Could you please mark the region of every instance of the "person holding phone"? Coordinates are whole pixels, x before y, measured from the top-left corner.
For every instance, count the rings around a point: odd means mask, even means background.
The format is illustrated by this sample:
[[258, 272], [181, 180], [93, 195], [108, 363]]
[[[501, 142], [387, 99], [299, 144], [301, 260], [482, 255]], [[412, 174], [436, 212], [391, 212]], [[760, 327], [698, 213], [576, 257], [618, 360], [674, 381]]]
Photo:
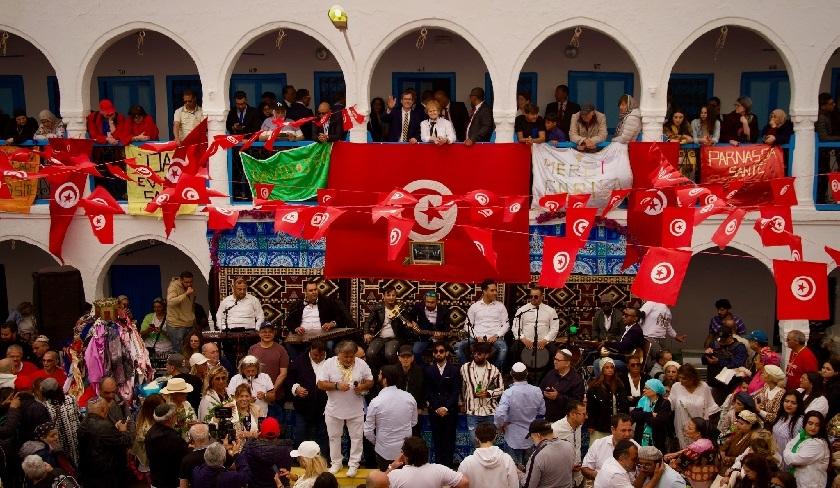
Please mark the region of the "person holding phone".
[[638, 448], [638, 458], [636, 479], [643, 478], [645, 483], [654, 478], [657, 472], [661, 470], [661, 474], [658, 483], [653, 486], [657, 488], [678, 488], [686, 486], [685, 479], [676, 471], [668, 465], [662, 462], [663, 456], [662, 452], [657, 448], [653, 446], [644, 446]]

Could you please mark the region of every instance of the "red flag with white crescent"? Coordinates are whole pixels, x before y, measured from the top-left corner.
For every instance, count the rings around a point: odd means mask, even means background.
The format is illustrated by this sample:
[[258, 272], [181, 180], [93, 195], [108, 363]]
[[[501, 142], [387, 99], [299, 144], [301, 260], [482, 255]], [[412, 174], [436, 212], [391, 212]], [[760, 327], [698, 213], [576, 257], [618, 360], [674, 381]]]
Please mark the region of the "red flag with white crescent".
[[793, 231], [793, 227], [790, 207], [784, 206], [765, 206], [759, 208], [760, 218], [756, 220], [754, 227], [760, 236], [764, 246], [785, 246], [790, 244]]
[[607, 204], [602, 211], [601, 216], [606, 218], [607, 214], [615, 208], [628, 196], [632, 189], [613, 189]]
[[561, 237], [547, 236], [543, 238], [543, 244], [542, 267], [539, 280], [539, 285], [551, 288], [560, 288], [564, 286], [573, 270], [577, 254], [581, 247], [583, 242], [578, 239], [569, 237]]
[[504, 199], [503, 222], [508, 223], [512, 222], [516, 216], [526, 208], [528, 197], [526, 196], [506, 196]]
[[829, 188], [831, 192], [832, 196], [832, 200], [837, 203], [840, 203], [840, 172], [832, 172], [828, 174], [828, 178]]
[[724, 249], [731, 241], [735, 236], [747, 211], [741, 208], [737, 208], [728, 215], [718, 227], [713, 235], [711, 240], [721, 249]]
[[102, 187], [96, 187], [88, 196], [80, 201], [80, 205], [82, 206], [91, 226], [92, 231], [100, 243], [105, 244], [113, 244], [114, 240], [113, 235], [113, 214], [124, 214], [124, 211], [117, 201]]
[[835, 267], [840, 266], [840, 250], [837, 250], [832, 248], [828, 246], [824, 246], [824, 250], [830, 257], [834, 262], [835, 264], [834, 268]]
[[769, 181], [772, 191], [773, 205], [790, 206], [794, 206], [798, 205], [798, 201], [794, 184], [795, 177], [784, 177], [782, 178], [776, 178]]
[[207, 206], [202, 210], [208, 213], [208, 221], [207, 226], [209, 230], [220, 231], [227, 230], [235, 228], [239, 215], [239, 211], [223, 207]]
[[814, 262], [779, 260], [773, 260], [773, 271], [777, 293], [777, 320], [824, 320], [829, 318], [828, 272], [826, 263]]
[[50, 215], [49, 248], [50, 252], [60, 259], [63, 263], [62, 251], [63, 243], [67, 230], [75, 214], [84, 193], [88, 176], [80, 172], [64, 172], [59, 174], [52, 175], [47, 177], [51, 191], [51, 196], [49, 204]]
[[676, 207], [666, 207], [662, 215], [662, 229], [661, 246], [669, 248], [691, 247], [694, 228], [694, 208]]
[[270, 200], [270, 197], [274, 189], [275, 185], [268, 183], [254, 183], [254, 197], [262, 200]]
[[284, 233], [297, 238], [302, 238], [302, 233], [304, 221], [308, 219], [313, 212], [314, 207], [301, 205], [284, 205], [275, 208], [274, 219], [274, 229], [275, 233]]
[[538, 204], [541, 207], [551, 212], [555, 212], [560, 210], [566, 205], [566, 201], [568, 197], [568, 193], [561, 193], [559, 194], [553, 194], [545, 195], [539, 199]]
[[335, 207], [323, 206], [317, 206], [312, 208], [309, 218], [303, 222], [302, 238], [306, 240], [316, 241], [324, 237], [329, 228], [345, 211]]
[[679, 294], [692, 254], [690, 250], [678, 250], [659, 247], [650, 248], [642, 261], [636, 276], [631, 286], [631, 292], [638, 297], [672, 306], [676, 305]]
[[464, 226], [463, 229], [466, 233], [469, 239], [471, 239], [475, 247], [480, 254], [495, 271], [497, 260], [497, 254], [493, 245], [493, 231], [490, 229], [471, 226]]
[[211, 203], [210, 201], [205, 179], [189, 174], [182, 174], [175, 188], [174, 202], [182, 204], [193, 204], [198, 205]]
[[585, 194], [569, 194], [566, 200], [566, 205], [568, 209], [581, 208], [586, 207], [592, 195], [587, 193]]
[[387, 222], [388, 239], [387, 256], [388, 261], [394, 261], [401, 255], [406, 243], [409, 239], [409, 235], [414, 224], [414, 220], [396, 217], [386, 218]]
[[593, 207], [583, 207], [571, 208], [567, 209], [566, 218], [566, 236], [577, 239], [583, 242], [587, 241], [593, 227], [598, 209]]

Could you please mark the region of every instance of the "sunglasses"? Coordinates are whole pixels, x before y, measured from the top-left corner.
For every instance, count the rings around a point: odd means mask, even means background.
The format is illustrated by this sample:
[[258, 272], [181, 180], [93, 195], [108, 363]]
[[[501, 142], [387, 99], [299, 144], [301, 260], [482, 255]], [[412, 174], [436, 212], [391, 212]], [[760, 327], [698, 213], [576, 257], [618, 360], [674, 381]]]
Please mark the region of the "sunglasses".
[[630, 363], [629, 366], [632, 367], [637, 367], [642, 365], [639, 363]]

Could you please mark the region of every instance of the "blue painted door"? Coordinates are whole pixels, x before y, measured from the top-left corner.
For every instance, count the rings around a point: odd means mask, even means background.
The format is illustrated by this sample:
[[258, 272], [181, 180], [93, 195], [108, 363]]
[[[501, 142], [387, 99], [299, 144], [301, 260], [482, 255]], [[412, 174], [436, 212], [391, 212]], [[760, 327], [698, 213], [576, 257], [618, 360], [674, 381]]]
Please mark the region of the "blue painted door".
[[230, 105], [234, 107], [233, 94], [237, 91], [244, 91], [247, 95], [249, 104], [256, 107], [260, 102], [262, 93], [268, 91], [272, 92], [277, 96], [278, 100], [282, 98], [282, 92], [287, 83], [286, 75], [283, 73], [275, 73], [273, 74], [236, 74], [232, 75], [231, 80], [229, 98], [230, 96]]
[[11, 117], [14, 110], [19, 108], [24, 110], [26, 109], [24, 91], [23, 77], [19, 75], [0, 75], [0, 110]]
[[767, 72], [743, 72], [741, 79], [741, 93], [752, 98], [752, 112], [756, 115], [759, 128], [763, 128], [769, 120], [769, 113], [773, 110], [780, 108], [789, 114], [790, 96], [790, 86], [787, 73], [783, 71], [771, 71]]
[[161, 278], [161, 273], [159, 265], [112, 265], [109, 272], [111, 288], [111, 296], [126, 295], [129, 299], [132, 312], [139, 323], [147, 313], [152, 312], [152, 301], [158, 297], [162, 297]]
[[570, 99], [579, 104], [593, 103], [598, 111], [604, 113], [607, 119], [608, 130], [612, 132], [616, 127], [618, 120], [618, 100], [624, 94], [633, 94], [634, 83], [633, 73], [569, 71], [568, 77], [570, 92]]
[[[117, 111], [125, 116], [132, 105], [139, 104], [152, 118], [156, 120], [156, 108], [154, 82], [154, 76], [114, 76], [110, 77], [98, 77], [100, 99], [107, 98], [112, 101]], [[93, 104], [95, 108], [98, 104]]]
[[[521, 72], [517, 82], [517, 87], [516, 94], [526, 92], [530, 94], [532, 103], [538, 104], [537, 95], [538, 84], [537, 84], [538, 76], [536, 72]], [[489, 73], [485, 72], [485, 80], [484, 84], [485, 96], [485, 100], [491, 105], [493, 105], [494, 95], [492, 82]], [[540, 107], [542, 112], [544, 112], [544, 107]]]
[[339, 93], [346, 93], [346, 86], [342, 71], [335, 72], [314, 72], [314, 89], [313, 100], [314, 104], [313, 111], [320, 103], [325, 101], [331, 104], [334, 104]]
[[[198, 105], [202, 106], [202, 87], [199, 75], [171, 75], [166, 77], [167, 91], [167, 114], [174, 114], [174, 110], [183, 105], [183, 94], [185, 90], [190, 89], [195, 93]], [[172, 120], [168, 117], [167, 125], [169, 126], [169, 140], [174, 139]], [[167, 136], [161, 134], [162, 138]]]
[[676, 73], [671, 75], [668, 86], [668, 95], [672, 108], [679, 108], [683, 110], [688, 120], [692, 120], [698, 117], [700, 110], [712, 96], [714, 83], [714, 75], [710, 73], [693, 74], [685, 73]]
[[427, 72], [423, 73], [409, 72], [396, 72], [392, 74], [392, 95], [399, 101], [400, 94], [407, 89], [412, 89], [416, 91], [418, 99], [424, 91], [429, 90], [433, 91], [442, 90], [449, 94], [451, 100], [456, 101], [456, 76], [454, 72]]

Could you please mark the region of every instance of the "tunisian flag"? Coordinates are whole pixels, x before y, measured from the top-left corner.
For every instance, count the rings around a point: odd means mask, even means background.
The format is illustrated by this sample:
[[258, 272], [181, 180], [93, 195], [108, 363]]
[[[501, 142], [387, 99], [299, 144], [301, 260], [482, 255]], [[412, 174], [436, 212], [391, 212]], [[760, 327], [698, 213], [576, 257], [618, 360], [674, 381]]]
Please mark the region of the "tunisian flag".
[[548, 236], [543, 238], [543, 250], [542, 269], [539, 280], [539, 285], [551, 288], [560, 288], [564, 286], [573, 270], [577, 254], [584, 242], [576, 238], [570, 237], [554, 237]]
[[[499, 206], [493, 215], [483, 220], [480, 228], [493, 231], [492, 245], [497, 257], [495, 268], [478, 249], [465, 227], [475, 225], [470, 218], [470, 208], [442, 204], [481, 188], [500, 198], [529, 194], [530, 150], [526, 145], [506, 144], [480, 144], [469, 147], [463, 146], [346, 144], [338, 142], [333, 145], [328, 188], [339, 190], [330, 204], [348, 211], [330, 227], [327, 238], [325, 275], [331, 277], [384, 277], [431, 281], [447, 281], [466, 282], [492, 278], [502, 281], [525, 282], [529, 281], [529, 244], [527, 212], [517, 212], [507, 216], [511, 221], [505, 223], [505, 214]], [[381, 196], [395, 188], [403, 189], [415, 197], [418, 202], [403, 207], [400, 217], [415, 222], [409, 233], [409, 243], [441, 243], [443, 261], [442, 265], [410, 264], [411, 246], [406, 246], [395, 260], [388, 260], [389, 232], [387, 218], [372, 222], [371, 209], [380, 204]]]
[[691, 251], [660, 248], [651, 248], [643, 259], [635, 279], [631, 286], [631, 293], [644, 299], [650, 300], [672, 306], [676, 304], [679, 293], [691, 256]]
[[63, 242], [68, 228], [76, 211], [84, 192], [88, 176], [81, 172], [66, 171], [47, 177], [51, 191], [49, 206], [51, 222], [49, 236], [49, 250], [63, 262], [62, 253]]
[[811, 320], [824, 320], [829, 318], [827, 266], [825, 263], [799, 261], [773, 260], [773, 268], [777, 292], [777, 319], [784, 320], [806, 319]]

